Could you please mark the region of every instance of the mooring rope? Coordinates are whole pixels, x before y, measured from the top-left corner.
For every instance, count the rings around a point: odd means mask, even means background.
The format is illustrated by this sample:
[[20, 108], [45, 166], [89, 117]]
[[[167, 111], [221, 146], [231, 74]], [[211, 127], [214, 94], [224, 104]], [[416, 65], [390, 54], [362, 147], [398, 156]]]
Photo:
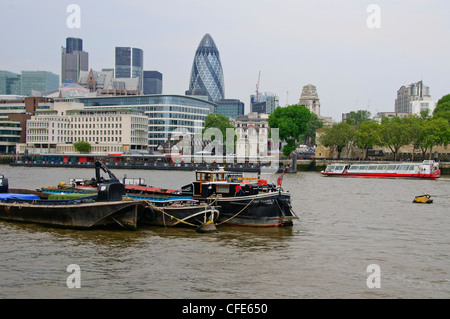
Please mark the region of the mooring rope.
[[217, 223], [216, 226], [220, 225], [229, 221], [237, 216], [245, 210], [256, 198], [256, 195], [243, 209], [228, 219], [224, 221], [220, 222], [222, 223]]
[[[169, 214], [162, 209], [154, 205], [149, 201], [148, 200], [144, 200], [146, 203], [154, 209], [162, 213], [163, 213], [164, 225], [165, 227], [165, 221], [164, 216], [166, 215], [173, 219], [177, 220], [179, 222], [189, 225], [189, 226], [198, 227], [198, 225], [193, 224]], [[190, 215], [189, 217], [191, 217]]]

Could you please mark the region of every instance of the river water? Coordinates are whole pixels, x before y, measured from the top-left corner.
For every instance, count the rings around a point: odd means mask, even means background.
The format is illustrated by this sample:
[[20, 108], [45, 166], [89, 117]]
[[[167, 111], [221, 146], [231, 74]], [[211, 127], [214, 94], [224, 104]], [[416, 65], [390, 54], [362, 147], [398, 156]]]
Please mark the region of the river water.
[[[299, 218], [291, 228], [258, 229], [235, 227], [220, 227], [218, 234], [200, 234], [191, 229], [179, 229], [147, 226], [134, 232], [117, 230], [72, 230], [0, 221], [0, 298], [150, 298], [154, 299], [207, 298], [211, 299], [258, 298], [293, 299], [318, 298], [450, 298], [450, 178], [444, 177], [437, 180], [410, 180], [324, 177], [314, 171], [284, 175], [283, 188], [291, 192], [293, 207]], [[9, 179], [10, 188], [35, 188], [55, 185], [70, 178], [90, 178], [94, 176], [94, 169], [30, 168], [0, 166], [0, 172]], [[193, 172], [135, 170], [115, 170], [116, 177], [144, 177], [149, 185], [171, 188], [177, 188], [190, 182], [194, 176]], [[68, 289], [68, 265], [78, 264], [80, 288]], [[412, 204], [414, 196], [429, 193], [435, 201], [431, 204]], [[278, 175], [269, 175], [269, 181], [275, 182]]]

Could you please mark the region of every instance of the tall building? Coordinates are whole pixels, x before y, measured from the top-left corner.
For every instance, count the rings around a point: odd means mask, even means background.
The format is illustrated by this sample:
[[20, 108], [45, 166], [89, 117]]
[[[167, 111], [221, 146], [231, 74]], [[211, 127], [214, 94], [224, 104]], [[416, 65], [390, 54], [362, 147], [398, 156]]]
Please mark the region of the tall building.
[[82, 39], [74, 38], [66, 38], [66, 47], [61, 47], [61, 84], [74, 83], [78, 83], [80, 74], [80, 71], [88, 71], [89, 65], [89, 57], [88, 53], [83, 51], [83, 46]]
[[51, 91], [58, 90], [59, 86], [59, 76], [53, 73], [46, 71], [21, 71], [21, 94], [27, 96], [32, 96], [37, 94], [32, 91], [43, 92], [47, 92]]
[[238, 99], [224, 99], [216, 101], [217, 105], [218, 105], [216, 113], [217, 113], [221, 114], [230, 118], [235, 118], [241, 115], [244, 115], [244, 103], [242, 102]]
[[274, 94], [269, 92], [265, 92], [264, 94], [258, 94], [258, 96], [252, 95], [251, 94], [250, 104], [250, 108], [251, 112], [255, 113], [264, 114], [271, 114], [275, 109], [275, 108], [279, 106], [279, 98], [278, 96]]
[[163, 78], [161, 73], [157, 71], [144, 71], [143, 74], [143, 88], [142, 90], [144, 95], [157, 94], [162, 94], [162, 88]]
[[225, 98], [224, 79], [222, 67], [218, 50], [215, 43], [210, 34], [205, 34], [200, 43], [196, 51], [192, 67], [188, 91], [186, 91], [186, 95], [193, 95], [193, 90], [204, 90], [208, 96], [208, 100], [214, 102]]
[[7, 71], [3, 70], [0, 70], [0, 95], [21, 95], [21, 75]]
[[303, 105], [309, 109], [311, 113], [315, 113], [319, 118], [320, 116], [320, 101], [318, 95], [317, 90], [315, 86], [311, 84], [308, 84], [303, 87], [300, 99], [299, 101], [299, 105]]
[[[431, 98], [430, 93], [430, 88], [424, 85], [422, 81], [405, 86], [402, 86], [397, 92], [397, 97], [395, 101], [395, 113], [407, 113], [411, 114], [416, 113], [418, 109], [420, 114], [421, 105], [418, 103], [411, 103], [417, 101], [421, 101], [425, 104], [424, 108], [434, 108]], [[424, 103], [429, 102], [431, 103]]]
[[115, 78], [139, 78], [140, 90], [142, 90], [143, 86], [143, 51], [142, 49], [127, 47], [115, 47]]

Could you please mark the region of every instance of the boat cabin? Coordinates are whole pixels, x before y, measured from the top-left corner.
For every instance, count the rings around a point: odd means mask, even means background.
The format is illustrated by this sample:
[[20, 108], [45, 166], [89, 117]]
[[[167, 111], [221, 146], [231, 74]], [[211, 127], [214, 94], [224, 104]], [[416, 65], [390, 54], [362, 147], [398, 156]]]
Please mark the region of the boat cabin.
[[209, 171], [196, 171], [196, 180], [190, 184], [186, 185], [181, 188], [181, 193], [184, 195], [189, 195], [203, 197], [217, 196], [228, 197], [247, 195], [254, 195], [260, 192], [266, 192], [277, 187], [276, 186], [267, 184], [267, 180], [254, 177], [243, 177], [242, 173], [227, 172], [222, 170], [211, 170]]

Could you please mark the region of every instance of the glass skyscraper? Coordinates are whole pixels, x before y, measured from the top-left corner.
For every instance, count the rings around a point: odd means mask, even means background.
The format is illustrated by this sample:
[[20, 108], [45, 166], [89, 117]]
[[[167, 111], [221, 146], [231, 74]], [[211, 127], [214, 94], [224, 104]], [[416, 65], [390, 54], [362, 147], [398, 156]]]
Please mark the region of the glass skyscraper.
[[78, 83], [80, 75], [80, 71], [89, 71], [89, 57], [88, 53], [83, 51], [83, 44], [82, 39], [68, 37], [70, 38], [66, 38], [66, 47], [61, 47], [61, 84]]
[[127, 47], [115, 47], [115, 78], [140, 78], [140, 87], [142, 91], [143, 85], [143, 51], [142, 49]]
[[193, 64], [190, 78], [189, 89], [186, 93], [188, 95], [194, 95], [193, 90], [200, 90], [206, 92], [209, 101], [213, 101], [214, 102], [225, 98], [224, 89], [224, 79], [222, 67], [218, 50], [210, 34], [206, 34], [202, 39], [196, 51]]

